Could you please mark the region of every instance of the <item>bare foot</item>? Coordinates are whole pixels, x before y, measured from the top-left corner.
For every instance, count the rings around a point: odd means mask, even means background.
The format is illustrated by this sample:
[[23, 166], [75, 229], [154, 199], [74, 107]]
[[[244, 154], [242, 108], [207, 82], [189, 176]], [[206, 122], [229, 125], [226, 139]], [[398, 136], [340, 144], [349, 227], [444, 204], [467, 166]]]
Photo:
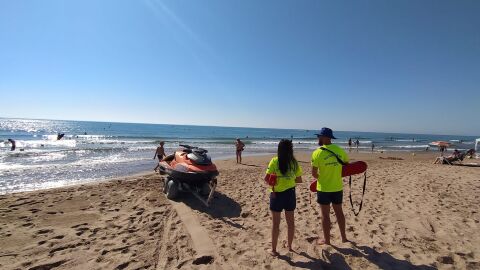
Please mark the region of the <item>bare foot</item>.
[[317, 242], [318, 245], [331, 245], [331, 244], [328, 240], [328, 242], [323, 239], [318, 239]]
[[291, 252], [295, 252], [293, 248], [291, 247], [293, 246], [288, 246], [288, 244], [287, 240], [283, 240], [283, 241], [282, 243], [284, 248], [289, 248], [287, 249]]
[[279, 253], [275, 250], [270, 250], [270, 255], [274, 257], [275, 257], [279, 256]]

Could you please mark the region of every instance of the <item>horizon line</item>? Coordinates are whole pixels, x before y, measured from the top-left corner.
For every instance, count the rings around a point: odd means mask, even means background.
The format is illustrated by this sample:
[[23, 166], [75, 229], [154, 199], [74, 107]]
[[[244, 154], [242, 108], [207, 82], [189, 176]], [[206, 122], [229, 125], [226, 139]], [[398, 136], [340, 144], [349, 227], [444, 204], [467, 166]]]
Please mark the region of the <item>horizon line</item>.
[[[106, 123], [133, 124], [154, 125], [168, 125], [185, 126], [208, 127], [231, 128], [261, 129], [266, 129], [289, 130], [295, 130], [316, 131], [320, 129], [293, 128], [264, 127], [233, 126], [208, 125], [194, 124], [185, 124], [163, 123], [134, 122], [111, 121], [87, 120], [61, 119], [34, 118], [22, 117], [4, 117], [0, 116], [0, 119], [8, 119], [31, 120], [38, 120], [61, 121], [72, 121], [83, 122]], [[471, 135], [449, 134], [442, 134], [420, 133], [408, 133], [396, 132], [374, 131], [360, 131], [338, 130], [333, 130], [340, 132], [349, 132], [372, 133], [395, 134], [423, 135], [448, 136], [457, 136], [476, 137], [479, 135]]]

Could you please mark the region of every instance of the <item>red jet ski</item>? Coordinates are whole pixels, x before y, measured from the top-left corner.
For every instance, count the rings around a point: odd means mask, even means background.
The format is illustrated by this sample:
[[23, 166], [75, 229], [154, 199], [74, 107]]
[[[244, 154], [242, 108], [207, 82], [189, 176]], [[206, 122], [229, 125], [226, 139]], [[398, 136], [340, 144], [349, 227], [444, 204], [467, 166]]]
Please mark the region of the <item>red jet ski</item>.
[[214, 194], [217, 183], [216, 178], [219, 173], [216, 167], [212, 162], [207, 150], [200, 148], [187, 145], [180, 145], [182, 148], [178, 150], [173, 154], [166, 157], [159, 162], [159, 173], [167, 176], [164, 182], [164, 191], [169, 199], [175, 199], [183, 191], [191, 192], [194, 195], [206, 205], [208, 206]]

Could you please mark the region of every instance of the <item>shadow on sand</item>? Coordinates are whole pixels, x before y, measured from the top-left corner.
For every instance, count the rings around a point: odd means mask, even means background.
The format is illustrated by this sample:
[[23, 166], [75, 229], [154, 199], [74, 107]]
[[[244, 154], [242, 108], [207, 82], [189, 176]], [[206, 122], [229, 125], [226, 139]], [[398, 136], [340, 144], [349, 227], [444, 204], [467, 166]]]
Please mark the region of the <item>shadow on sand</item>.
[[344, 255], [349, 255], [355, 257], [362, 257], [366, 259], [372, 263], [376, 265], [381, 269], [404, 269], [427, 270], [432, 270], [437, 268], [430, 265], [415, 265], [408, 261], [404, 260], [398, 259], [386, 252], [379, 252], [372, 248], [365, 246], [360, 246], [353, 243], [353, 248], [342, 248], [333, 246], [335, 250]]
[[322, 255], [327, 261], [320, 259], [311, 257], [311, 256], [304, 252], [296, 253], [299, 255], [305, 257], [310, 261], [305, 262], [301, 261], [295, 262], [289, 257], [281, 254], [278, 258], [283, 260], [292, 266], [296, 268], [303, 269], [313, 269], [317, 270], [326, 269], [335, 269], [348, 270], [352, 269], [346, 262], [343, 256], [339, 254], [334, 254], [326, 256], [324, 251], [322, 251]]
[[452, 165], [456, 166], [471, 167], [480, 167], [480, 164], [468, 163], [453, 163]]
[[188, 193], [183, 193], [181, 197], [177, 200], [184, 203], [192, 209], [204, 213], [208, 215], [214, 219], [220, 220], [234, 227], [244, 229], [243, 226], [230, 219], [240, 217], [242, 208], [236, 201], [224, 194], [217, 191], [215, 192], [213, 200], [211, 202], [209, 207], [206, 207], [205, 205], [192, 195]]
[[293, 261], [287, 256], [279, 256], [279, 258], [284, 260], [292, 266], [297, 268], [310, 269], [354, 269], [349, 266], [345, 259], [345, 255], [364, 258], [381, 269], [401, 269], [424, 270], [432, 270], [438, 268], [427, 265], [415, 265], [408, 261], [394, 258], [393, 256], [385, 252], [379, 252], [367, 246], [359, 246], [353, 243], [353, 248], [343, 248], [332, 246], [338, 253], [332, 253], [326, 250], [322, 250], [322, 259], [312, 257], [304, 252], [297, 253], [310, 261], [307, 262], [297, 262]]
[[262, 166], [251, 164], [241, 163], [241, 165], [246, 166], [260, 168], [262, 168]]

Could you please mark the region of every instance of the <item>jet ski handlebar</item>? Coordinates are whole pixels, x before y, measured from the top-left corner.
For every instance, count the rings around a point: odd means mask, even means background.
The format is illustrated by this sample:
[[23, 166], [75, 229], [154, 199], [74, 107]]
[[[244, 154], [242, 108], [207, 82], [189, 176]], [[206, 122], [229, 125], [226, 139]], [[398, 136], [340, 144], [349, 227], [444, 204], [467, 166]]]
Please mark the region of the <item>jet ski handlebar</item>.
[[205, 149], [201, 148], [188, 145], [181, 144], [178, 146], [180, 146], [186, 149], [187, 150], [191, 150], [188, 152], [196, 152], [200, 154], [203, 154], [209, 152]]
[[188, 149], [194, 149], [198, 147], [195, 147], [183, 144], [181, 144], [178, 146]]

